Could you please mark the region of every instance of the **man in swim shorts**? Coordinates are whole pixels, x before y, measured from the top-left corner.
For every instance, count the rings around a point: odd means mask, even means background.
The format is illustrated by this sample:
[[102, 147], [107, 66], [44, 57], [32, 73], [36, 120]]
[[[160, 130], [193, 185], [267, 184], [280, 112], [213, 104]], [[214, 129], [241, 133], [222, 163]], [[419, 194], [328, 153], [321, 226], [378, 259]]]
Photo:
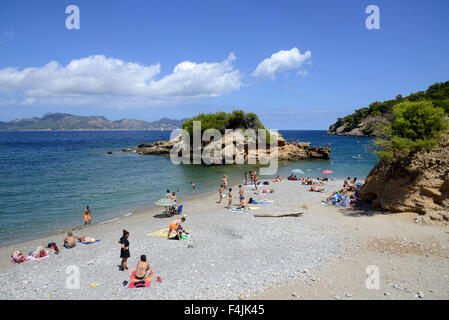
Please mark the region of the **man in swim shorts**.
[[185, 232], [186, 231], [182, 228], [181, 223], [185, 222], [186, 216], [182, 216], [181, 219], [174, 220], [174, 221], [170, 223], [168, 232], [167, 237], [168, 240], [170, 237], [171, 232], [173, 231], [177, 234], [178, 238], [178, 240], [180, 240], [182, 239], [180, 234], [180, 230], [181, 231]]
[[85, 225], [88, 224], [90, 224], [91, 220], [91, 212], [89, 206], [86, 206], [86, 208], [84, 212], [84, 221]]
[[63, 246], [68, 249], [72, 248], [76, 246], [76, 239], [71, 232], [68, 232], [67, 236], [64, 240], [64, 242]]

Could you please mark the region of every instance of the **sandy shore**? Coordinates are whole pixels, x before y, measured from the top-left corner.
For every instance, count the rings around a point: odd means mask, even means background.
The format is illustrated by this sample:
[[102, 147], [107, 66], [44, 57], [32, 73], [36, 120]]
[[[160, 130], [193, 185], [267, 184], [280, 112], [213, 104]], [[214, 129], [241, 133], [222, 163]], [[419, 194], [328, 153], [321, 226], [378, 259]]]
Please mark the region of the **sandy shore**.
[[[232, 213], [224, 208], [225, 203], [217, 204], [217, 193], [208, 193], [182, 202], [187, 219], [183, 227], [193, 230], [189, 240], [174, 241], [159, 237], [152, 237], [147, 234], [166, 228], [173, 218], [165, 218], [160, 208], [142, 211], [109, 223], [89, 226], [75, 231], [74, 234], [91, 236], [102, 241], [91, 245], [79, 244], [71, 250], [62, 248], [63, 234], [0, 248], [1, 287], [0, 299], [248, 299], [252, 298], [265, 299], [416, 299], [418, 293], [425, 299], [447, 299], [449, 295], [449, 235], [447, 226], [416, 225], [410, 215], [393, 215], [343, 209], [321, 205], [319, 201], [342, 185], [342, 181], [331, 181], [325, 187], [325, 193], [307, 193], [307, 187], [293, 181], [285, 181], [268, 186], [276, 191], [271, 195], [257, 196], [245, 188], [247, 197], [274, 200], [273, 204], [257, 205], [259, 209], [244, 213]], [[150, 288], [130, 290], [121, 283], [129, 278], [129, 273], [118, 271], [120, 247], [118, 243], [123, 228], [130, 232], [130, 257], [128, 267], [133, 270], [141, 254], [147, 254], [155, 276]], [[38, 261], [31, 261], [16, 265], [10, 262], [10, 253], [18, 249], [25, 253], [45, 244], [56, 241], [61, 250], [60, 254]], [[380, 290], [367, 289], [365, 267], [376, 264], [380, 270]], [[78, 266], [80, 271], [80, 289], [66, 289], [67, 266]], [[255, 218], [253, 213], [304, 211], [301, 217]], [[235, 203], [239, 191], [234, 188]], [[160, 276], [163, 282], [155, 282], [156, 276]], [[92, 288], [89, 283], [98, 283]]]

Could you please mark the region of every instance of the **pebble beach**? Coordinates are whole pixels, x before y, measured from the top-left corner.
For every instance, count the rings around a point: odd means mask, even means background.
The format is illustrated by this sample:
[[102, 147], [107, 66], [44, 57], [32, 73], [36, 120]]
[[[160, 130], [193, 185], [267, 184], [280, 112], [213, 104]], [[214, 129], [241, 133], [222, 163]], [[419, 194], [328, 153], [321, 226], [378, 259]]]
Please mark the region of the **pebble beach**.
[[[169, 223], [180, 216], [165, 217], [160, 206], [140, 211], [108, 223], [90, 225], [73, 231], [75, 235], [91, 236], [101, 241], [90, 245], [77, 244], [74, 249], [65, 249], [62, 245], [65, 234], [59, 234], [36, 240], [1, 247], [0, 299], [249, 299], [253, 298], [268, 299], [312, 299], [416, 298], [419, 291], [424, 298], [449, 298], [449, 268], [448, 233], [444, 226], [423, 226], [414, 224], [411, 216], [355, 211], [351, 208], [344, 209], [322, 205], [321, 201], [342, 186], [343, 180], [328, 181], [324, 187], [325, 193], [308, 192], [309, 187], [295, 181], [272, 183], [267, 188], [274, 189], [273, 194], [255, 195], [253, 190], [245, 188], [246, 198], [274, 200], [272, 203], [260, 205], [246, 212], [233, 213], [226, 209], [227, 199], [218, 205], [218, 192], [210, 192], [179, 201], [187, 217], [183, 227], [192, 231], [189, 239], [179, 241], [147, 235], [168, 227]], [[388, 278], [382, 278], [382, 285], [394, 289], [368, 290], [364, 287], [366, 265], [376, 263], [382, 266], [394, 263], [396, 258], [398, 266], [387, 267], [400, 270], [409, 259], [414, 268], [433, 268], [438, 264], [438, 271], [421, 278], [420, 287], [407, 284], [410, 292], [395, 290], [393, 286], [404, 287], [400, 280], [416, 281], [416, 275], [404, 269], [396, 282]], [[404, 237], [410, 236], [417, 241], [430, 242], [439, 248], [438, 254], [413, 252], [402, 257], [385, 249], [383, 254], [377, 255], [372, 244], [373, 239], [389, 241], [399, 240], [397, 230], [403, 231]], [[143, 253], [154, 270], [153, 280], [149, 288], [131, 289], [124, 285]], [[55, 241], [60, 249], [60, 253], [41, 260], [12, 264], [9, 257], [14, 250], [27, 252]], [[131, 256], [128, 260], [129, 272], [119, 271], [120, 238], [123, 229], [128, 230]], [[68, 266], [79, 267], [80, 289], [67, 289]], [[255, 217], [254, 213], [303, 212], [299, 217]], [[238, 197], [238, 186], [233, 186], [234, 204]], [[358, 259], [357, 263], [347, 263]]]

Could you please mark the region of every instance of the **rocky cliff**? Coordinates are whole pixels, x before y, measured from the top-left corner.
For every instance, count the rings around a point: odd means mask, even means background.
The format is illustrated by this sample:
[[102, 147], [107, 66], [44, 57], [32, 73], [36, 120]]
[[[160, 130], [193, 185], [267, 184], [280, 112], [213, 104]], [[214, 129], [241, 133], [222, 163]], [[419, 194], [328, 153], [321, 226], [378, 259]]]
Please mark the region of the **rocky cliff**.
[[402, 159], [395, 160], [391, 162], [380, 162], [369, 174], [359, 192], [359, 196], [363, 200], [371, 202], [375, 207], [394, 212], [414, 212], [423, 215], [424, 220], [428, 219], [442, 221], [449, 221], [449, 133], [441, 141], [438, 147], [429, 152], [421, 151]]
[[[211, 157], [215, 157], [214, 150], [217, 145], [221, 145], [221, 154], [217, 156], [222, 159], [222, 163], [224, 163], [225, 158], [229, 156], [235, 158], [240, 157], [244, 159], [245, 163], [252, 159], [253, 160], [259, 157], [269, 157], [273, 156], [267, 147], [267, 153], [263, 155], [259, 154], [258, 150], [248, 151], [248, 143], [250, 140], [246, 141], [242, 148], [238, 149], [235, 142], [226, 145], [226, 141], [236, 140], [243, 137], [241, 132], [235, 130], [235, 132], [224, 135], [221, 140], [214, 141], [201, 145], [202, 151], [206, 150], [210, 151]], [[331, 150], [326, 147], [314, 147], [309, 145], [309, 143], [287, 143], [280, 134], [272, 133], [278, 141], [277, 154], [278, 152], [278, 160], [290, 160], [313, 159], [329, 159]], [[164, 141], [160, 141], [152, 143], [145, 143], [139, 144], [136, 148], [122, 149], [127, 152], [134, 151], [142, 155], [149, 154], [169, 155], [173, 147], [181, 142], [181, 137], [179, 136], [172, 140]]]

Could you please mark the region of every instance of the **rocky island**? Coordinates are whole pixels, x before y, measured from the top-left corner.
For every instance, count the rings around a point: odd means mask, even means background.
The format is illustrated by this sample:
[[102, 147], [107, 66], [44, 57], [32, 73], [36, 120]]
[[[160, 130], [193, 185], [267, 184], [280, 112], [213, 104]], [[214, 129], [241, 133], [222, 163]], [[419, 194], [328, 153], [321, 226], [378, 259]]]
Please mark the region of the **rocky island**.
[[[192, 132], [192, 125], [193, 121], [202, 121], [202, 131], [213, 128], [218, 130], [223, 134], [221, 140], [212, 140], [209, 142], [203, 142], [201, 146], [201, 151], [208, 150], [212, 150], [212, 156], [215, 156], [213, 151], [217, 145], [222, 147], [220, 157], [224, 164], [226, 156], [231, 154], [234, 158], [241, 157], [246, 164], [253, 157], [255, 158], [260, 157], [258, 150], [251, 152], [248, 146], [251, 142], [251, 138], [245, 135], [246, 130], [251, 129], [261, 129], [266, 131], [270, 138], [267, 140], [266, 157], [273, 156], [273, 151], [277, 151], [278, 160], [285, 160], [320, 159], [329, 159], [331, 151], [329, 147], [315, 147], [306, 142], [302, 142], [288, 143], [279, 133], [265, 129], [260, 122], [256, 114], [250, 113], [246, 114], [242, 111], [234, 111], [231, 115], [221, 112], [214, 114], [201, 114], [183, 123], [183, 129]], [[151, 143], [142, 143], [134, 148], [123, 149], [122, 151], [129, 152], [136, 152], [143, 155], [169, 155], [176, 144], [183, 143], [181, 140], [181, 134], [174, 139], [165, 141], [159, 141]], [[277, 149], [270, 151], [269, 139], [277, 139]], [[239, 139], [245, 142], [242, 148], [238, 149], [235, 142]], [[234, 142], [226, 145], [226, 141], [232, 141]], [[226, 129], [232, 129], [232, 132], [226, 132]], [[191, 159], [193, 156], [193, 151], [191, 151]], [[258, 141], [252, 141], [254, 144]]]

